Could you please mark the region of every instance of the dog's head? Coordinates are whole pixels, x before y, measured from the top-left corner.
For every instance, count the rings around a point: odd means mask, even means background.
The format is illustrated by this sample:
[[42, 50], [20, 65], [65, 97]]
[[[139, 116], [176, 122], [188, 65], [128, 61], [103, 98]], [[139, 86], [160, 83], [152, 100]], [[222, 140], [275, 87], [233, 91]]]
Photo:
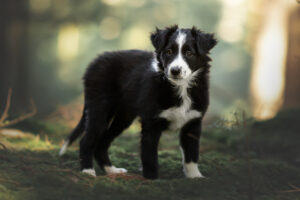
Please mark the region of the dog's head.
[[158, 62], [156, 70], [164, 73], [167, 78], [171, 81], [175, 83], [191, 79], [198, 73], [204, 70], [209, 66], [208, 63], [210, 60], [208, 56], [210, 50], [215, 46], [217, 42], [213, 35], [214, 34], [205, 33], [199, 30], [194, 27], [190, 29], [179, 29], [177, 25], [163, 29], [159, 29], [157, 28], [155, 32], [151, 34], [151, 39], [152, 43], [155, 48], [156, 56]]

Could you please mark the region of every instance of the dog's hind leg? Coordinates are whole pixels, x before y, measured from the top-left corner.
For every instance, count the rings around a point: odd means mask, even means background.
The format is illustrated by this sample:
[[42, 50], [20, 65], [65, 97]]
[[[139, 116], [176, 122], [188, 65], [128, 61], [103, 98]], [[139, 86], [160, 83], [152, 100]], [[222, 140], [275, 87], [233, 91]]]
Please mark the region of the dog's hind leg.
[[90, 103], [87, 107], [87, 112], [86, 131], [85, 135], [83, 137], [80, 142], [80, 160], [81, 168], [82, 172], [95, 176], [95, 172], [93, 166], [93, 153], [96, 146], [96, 141], [97, 137], [98, 137], [104, 133], [107, 128], [108, 124], [108, 117], [112, 105], [106, 101], [98, 101], [93, 103]]
[[122, 133], [122, 131], [126, 129], [131, 124], [134, 119], [135, 116], [130, 114], [127, 112], [118, 112], [114, 117], [112, 120], [111, 124], [108, 128], [104, 133], [103, 135], [99, 136], [99, 140], [98, 138], [94, 154], [96, 160], [99, 165], [105, 172], [109, 174], [114, 173], [123, 173], [127, 172], [127, 170], [123, 168], [117, 168], [111, 164], [111, 162], [108, 155], [108, 150], [113, 140]]

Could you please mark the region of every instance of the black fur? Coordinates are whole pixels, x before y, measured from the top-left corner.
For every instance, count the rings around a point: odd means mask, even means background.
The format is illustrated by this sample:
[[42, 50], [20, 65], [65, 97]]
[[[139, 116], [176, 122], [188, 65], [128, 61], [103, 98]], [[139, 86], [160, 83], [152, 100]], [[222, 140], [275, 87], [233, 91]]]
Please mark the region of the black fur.
[[[142, 128], [141, 137], [141, 156], [143, 168], [143, 174], [145, 178], [154, 179], [158, 177], [158, 158], [157, 149], [160, 136], [162, 132], [168, 128], [170, 122], [163, 118], [159, 117], [159, 113], [171, 107], [180, 106], [183, 101], [182, 97], [178, 94], [178, 88], [171, 84], [166, 73], [166, 66], [171, 58], [166, 57], [165, 51], [176, 37], [178, 27], [174, 26], [163, 30], [157, 29], [151, 36], [151, 40], [155, 48], [155, 54], [152, 52], [133, 50], [113, 52], [108, 52], [101, 55], [93, 62], [89, 66], [83, 78], [84, 82], [85, 104], [83, 115], [78, 125], [68, 138], [70, 144], [85, 131], [84, 135], [80, 142], [80, 155], [81, 169], [86, 169], [93, 168], [93, 156], [101, 168], [112, 165], [108, 156], [108, 149], [114, 138], [121, 134], [123, 130], [127, 128], [138, 115], [141, 119]], [[202, 112], [202, 117], [193, 119], [188, 122], [181, 128], [180, 135], [180, 142], [184, 152], [186, 162], [198, 162], [199, 141], [201, 132], [201, 124], [202, 118], [207, 109], [209, 102], [208, 84], [209, 60], [208, 52], [216, 43], [213, 35], [204, 33], [195, 28], [190, 29], [180, 29], [186, 34], [187, 40], [187, 45], [193, 52], [193, 57], [185, 59], [193, 72], [201, 67], [202, 72], [198, 74], [192, 86], [187, 89], [192, 102], [191, 109]], [[151, 66], [155, 55], [158, 61], [159, 70], [155, 72]]]

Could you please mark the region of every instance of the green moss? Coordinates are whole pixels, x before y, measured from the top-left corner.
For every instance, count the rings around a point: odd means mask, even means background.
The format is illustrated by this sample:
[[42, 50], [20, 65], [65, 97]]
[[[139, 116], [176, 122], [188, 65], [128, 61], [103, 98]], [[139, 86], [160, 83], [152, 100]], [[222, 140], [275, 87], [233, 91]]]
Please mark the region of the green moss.
[[206, 178], [200, 179], [186, 179], [182, 173], [181, 157], [178, 147], [178, 135], [163, 135], [159, 148], [160, 179], [152, 181], [141, 179], [139, 151], [139, 135], [136, 127], [128, 130], [114, 142], [110, 151], [111, 159], [114, 165], [123, 167], [129, 170], [129, 176], [113, 177], [107, 176], [96, 166], [98, 178], [94, 178], [79, 172], [78, 152], [76, 143], [62, 158], [57, 156], [59, 149], [58, 140], [53, 138], [59, 133], [49, 133], [49, 140], [54, 142], [47, 142], [46, 138], [41, 139], [36, 136], [21, 138], [7, 138], [1, 137], [1, 142], [8, 144], [8, 150], [0, 150], [0, 199], [85, 199], [121, 199], [125, 200], [146, 199], [198, 199], [231, 200], [236, 199], [241, 200], [245, 199], [278, 200], [284, 199], [293, 200], [300, 199], [300, 192], [292, 191], [294, 187], [300, 187], [300, 169], [297, 159], [299, 155], [299, 127], [294, 125], [294, 117], [299, 115], [293, 112], [289, 114], [284, 112], [272, 120], [254, 123], [249, 126], [230, 130], [221, 127], [208, 129], [203, 135], [201, 143], [203, 148], [200, 153], [199, 168]]
[[15, 125], [14, 128], [17, 128], [22, 130], [26, 132], [30, 132], [37, 135], [44, 136], [48, 136], [52, 140], [57, 142], [63, 139], [68, 135], [71, 130], [72, 129], [62, 123], [55, 123], [44, 120], [42, 120], [34, 118], [30, 118]]

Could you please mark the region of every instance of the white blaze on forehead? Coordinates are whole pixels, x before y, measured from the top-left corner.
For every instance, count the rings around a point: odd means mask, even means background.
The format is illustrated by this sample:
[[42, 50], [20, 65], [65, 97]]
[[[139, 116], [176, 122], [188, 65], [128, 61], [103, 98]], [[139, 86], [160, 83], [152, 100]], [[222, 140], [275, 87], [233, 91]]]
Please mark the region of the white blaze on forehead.
[[188, 65], [184, 59], [183, 60], [182, 52], [182, 48], [186, 40], [186, 34], [182, 32], [179, 29], [178, 34], [178, 35], [176, 39], [176, 43], [178, 44], [178, 54], [176, 58], [169, 64], [169, 67], [168, 72], [170, 76], [170, 71], [172, 67], [177, 67], [181, 68], [182, 72], [181, 73], [182, 78], [187, 78], [191, 73], [191, 71]]
[[181, 32], [179, 29], [178, 37], [177, 35], [176, 41], [178, 45], [179, 51], [180, 53], [182, 48], [182, 47], [185, 42], [186, 38], [186, 34]]

